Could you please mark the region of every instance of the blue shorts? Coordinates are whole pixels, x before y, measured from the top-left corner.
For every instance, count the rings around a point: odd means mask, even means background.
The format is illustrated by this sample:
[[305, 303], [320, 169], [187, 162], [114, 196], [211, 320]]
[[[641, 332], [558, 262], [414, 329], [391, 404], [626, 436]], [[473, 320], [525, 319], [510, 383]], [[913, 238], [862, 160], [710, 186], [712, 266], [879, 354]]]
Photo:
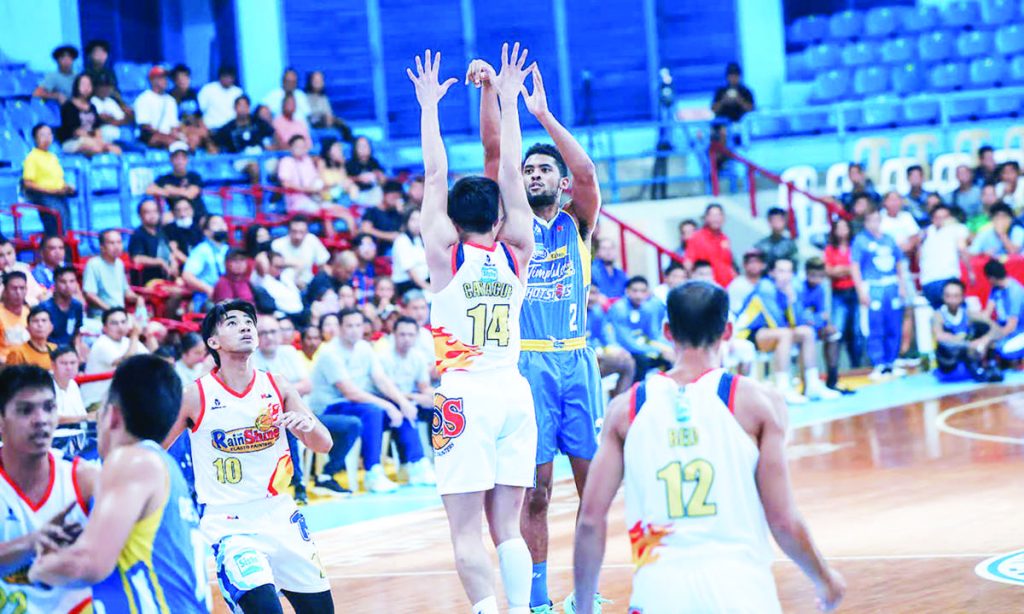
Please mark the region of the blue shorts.
[[538, 465], [552, 462], [558, 450], [569, 456], [591, 460], [598, 449], [596, 422], [601, 413], [602, 404], [600, 374], [595, 355], [591, 348], [557, 352], [522, 351], [519, 363], [520, 371], [530, 384], [534, 401], [538, 433], [536, 461]]

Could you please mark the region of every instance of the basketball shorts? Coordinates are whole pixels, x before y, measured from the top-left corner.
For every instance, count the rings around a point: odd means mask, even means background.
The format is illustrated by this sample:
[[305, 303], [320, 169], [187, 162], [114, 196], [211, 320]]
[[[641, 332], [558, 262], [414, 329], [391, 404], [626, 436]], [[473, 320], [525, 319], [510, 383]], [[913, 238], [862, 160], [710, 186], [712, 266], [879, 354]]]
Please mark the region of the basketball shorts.
[[480, 372], [451, 372], [443, 374], [439, 387], [435, 390], [431, 435], [438, 492], [443, 495], [491, 490], [496, 485], [531, 487], [534, 482], [537, 430], [529, 384], [515, 368]]
[[756, 568], [751, 564], [739, 564], [731, 560], [718, 562], [703, 561], [700, 565], [671, 565], [661, 561], [641, 567], [634, 576], [628, 613], [635, 614], [778, 614], [782, 612], [770, 567]]
[[570, 456], [589, 460], [593, 458], [598, 444], [596, 424], [603, 408], [600, 371], [593, 351], [590, 347], [577, 350], [550, 352], [523, 351], [520, 356], [519, 366], [524, 377], [529, 381], [533, 397], [538, 433], [536, 464], [550, 463], [559, 451]]
[[213, 546], [216, 561], [218, 582], [223, 596], [233, 611], [238, 601], [246, 592], [263, 585], [270, 584], [278, 589], [301, 593], [316, 593], [329, 590], [330, 586], [304, 517], [290, 496], [278, 496], [235, 505], [205, 506], [200, 525], [201, 531]]

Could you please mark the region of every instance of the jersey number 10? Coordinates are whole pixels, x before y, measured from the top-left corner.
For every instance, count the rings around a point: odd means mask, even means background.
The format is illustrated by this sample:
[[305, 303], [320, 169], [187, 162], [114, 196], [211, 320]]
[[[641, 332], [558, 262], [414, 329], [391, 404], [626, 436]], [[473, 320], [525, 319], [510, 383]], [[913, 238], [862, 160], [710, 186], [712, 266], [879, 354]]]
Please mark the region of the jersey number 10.
[[[665, 483], [669, 516], [674, 519], [678, 518], [711, 516], [717, 514], [717, 504], [706, 502], [713, 482], [714, 468], [709, 462], [703, 459], [696, 459], [683, 466], [681, 462], [677, 461], [670, 463], [657, 472], [657, 478]], [[696, 482], [696, 485], [688, 501], [684, 501], [683, 482]]]
[[216, 470], [216, 478], [219, 483], [226, 484], [238, 484], [242, 479], [242, 466], [240, 460], [235, 457], [228, 457], [226, 458], [218, 458], [213, 461], [214, 466]]

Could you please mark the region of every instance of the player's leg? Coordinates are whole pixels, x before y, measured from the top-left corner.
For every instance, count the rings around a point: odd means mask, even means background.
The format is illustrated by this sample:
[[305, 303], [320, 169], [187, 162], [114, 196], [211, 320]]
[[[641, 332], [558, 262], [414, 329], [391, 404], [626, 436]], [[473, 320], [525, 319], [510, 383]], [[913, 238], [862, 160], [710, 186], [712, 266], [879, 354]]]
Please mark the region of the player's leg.
[[563, 415], [558, 437], [559, 449], [569, 457], [577, 492], [581, 499], [590, 462], [596, 453], [598, 444], [597, 427], [598, 419], [603, 413], [603, 402], [600, 391], [600, 373], [593, 351], [589, 348], [580, 350], [562, 355], [563, 364], [562, 373], [568, 375], [563, 387], [562, 410]]
[[258, 537], [248, 535], [230, 535], [222, 538], [213, 548], [216, 564], [218, 581], [223, 597], [231, 609], [237, 609], [246, 614], [257, 614], [282, 612], [271, 564], [265, 550]]
[[503, 586], [508, 600], [510, 614], [528, 614], [531, 590], [531, 573], [532, 559], [529, 549], [520, 532], [520, 515], [525, 494], [525, 488], [498, 484], [486, 497], [485, 504], [490, 531], [497, 550]]
[[333, 614], [335, 610], [332, 595], [330, 591], [324, 591], [316, 593], [301, 593], [283, 590], [283, 594], [297, 614]]
[[243, 594], [238, 600], [237, 604], [240, 610], [245, 614], [275, 614], [279, 613], [283, 614], [283, 610], [275, 587], [271, 584], [264, 584]]
[[903, 343], [905, 312], [899, 298], [898, 286], [893, 285], [886, 287], [883, 311], [885, 315], [885, 333], [884, 338], [886, 355], [885, 359], [888, 365], [893, 365], [900, 354]]
[[782, 392], [790, 391], [790, 364], [793, 342], [793, 335], [791, 330], [787, 328], [772, 328], [764, 327], [757, 330], [753, 336], [757, 348], [763, 352], [772, 352], [772, 372], [776, 387]]
[[521, 532], [529, 547], [533, 564], [530, 607], [546, 606], [551, 602], [547, 590], [547, 582], [548, 526], [547, 519], [552, 487], [553, 469], [552, 460], [536, 466], [534, 486], [527, 490], [521, 516]]
[[884, 369], [892, 367], [891, 363], [886, 364], [887, 348], [887, 341], [884, 336], [888, 333], [886, 324], [888, 309], [884, 304], [885, 296], [882, 288], [869, 287], [870, 300], [868, 310], [868, 334], [866, 338], [866, 350], [869, 361], [875, 369], [875, 373], [881, 373]]
[[494, 590], [490, 560], [483, 546], [482, 519], [484, 504], [484, 491], [441, 495], [448, 519], [455, 557], [456, 569], [464, 589], [473, 607], [473, 614], [497, 614], [498, 610]]

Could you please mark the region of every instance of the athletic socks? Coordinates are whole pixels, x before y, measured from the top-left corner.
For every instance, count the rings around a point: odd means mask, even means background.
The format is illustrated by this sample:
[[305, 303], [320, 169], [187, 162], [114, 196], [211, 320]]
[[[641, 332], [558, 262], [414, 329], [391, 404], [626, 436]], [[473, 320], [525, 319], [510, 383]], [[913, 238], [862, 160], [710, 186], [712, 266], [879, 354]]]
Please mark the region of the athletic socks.
[[531, 556], [525, 541], [521, 537], [505, 541], [497, 546], [497, 551], [503, 584], [509, 605], [514, 613], [519, 608], [525, 608], [530, 602], [530, 593], [531, 589], [530, 574]]
[[532, 577], [530, 601], [530, 608], [544, 605], [548, 605], [550, 601], [547, 590], [546, 561], [544, 562], [534, 563], [532, 567]]
[[805, 385], [811, 386], [813, 381], [813, 383], [820, 384], [820, 373], [817, 367], [813, 368], [808, 368], [804, 370], [805, 378]]
[[777, 372], [773, 374], [775, 382], [776, 388], [781, 391], [785, 391], [789, 389], [791, 385], [790, 380], [790, 373], [783, 371], [785, 372]]
[[499, 614], [496, 598], [492, 595], [472, 605], [472, 610], [473, 614]]
[[830, 388], [835, 388], [838, 383], [838, 367], [828, 367], [827, 370], [826, 386]]

